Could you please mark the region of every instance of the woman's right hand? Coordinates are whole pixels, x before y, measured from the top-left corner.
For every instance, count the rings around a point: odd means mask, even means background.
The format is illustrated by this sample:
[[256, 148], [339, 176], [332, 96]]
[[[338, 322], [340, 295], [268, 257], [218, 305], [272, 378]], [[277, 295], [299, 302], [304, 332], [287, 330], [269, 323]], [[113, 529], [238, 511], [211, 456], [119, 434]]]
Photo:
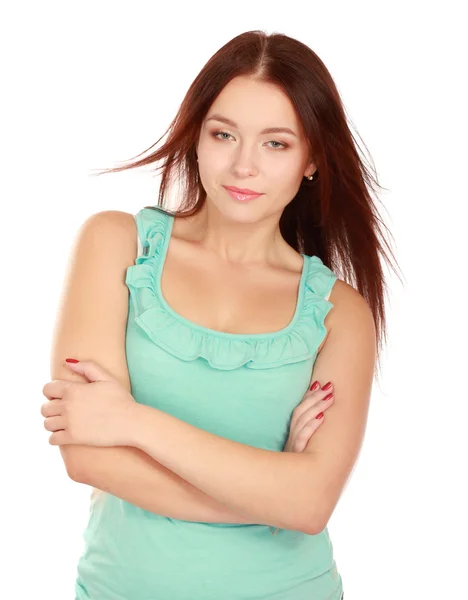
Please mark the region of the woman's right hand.
[[[290, 430], [288, 439], [283, 451], [286, 452], [302, 452], [305, 448], [309, 440], [324, 420], [323, 412], [334, 403], [333, 385], [330, 385], [327, 390], [322, 389], [317, 381], [316, 381], [305, 395], [300, 404], [294, 409], [290, 425]], [[316, 417], [322, 413], [321, 419]]]

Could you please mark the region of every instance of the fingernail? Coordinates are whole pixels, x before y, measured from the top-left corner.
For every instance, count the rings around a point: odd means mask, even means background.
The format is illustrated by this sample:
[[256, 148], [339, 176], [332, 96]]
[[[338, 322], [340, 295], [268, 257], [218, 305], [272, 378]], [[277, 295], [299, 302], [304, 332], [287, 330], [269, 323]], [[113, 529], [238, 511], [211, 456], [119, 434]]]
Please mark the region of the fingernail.
[[321, 413], [319, 413], [316, 417], [316, 419], [320, 419], [323, 418], [324, 414], [322, 411]]
[[328, 383], [324, 385], [321, 389], [324, 390], [328, 390], [332, 385], [331, 381], [330, 383], [329, 381]]
[[333, 393], [334, 392], [330, 393], [322, 399], [324, 400], [322, 401], [326, 401], [332, 398], [333, 397]]
[[79, 360], [72, 358], [65, 358], [66, 362], [71, 363], [78, 363], [79, 361]]
[[310, 388], [311, 391], [313, 391], [317, 390], [320, 386], [318, 381], [315, 381]]

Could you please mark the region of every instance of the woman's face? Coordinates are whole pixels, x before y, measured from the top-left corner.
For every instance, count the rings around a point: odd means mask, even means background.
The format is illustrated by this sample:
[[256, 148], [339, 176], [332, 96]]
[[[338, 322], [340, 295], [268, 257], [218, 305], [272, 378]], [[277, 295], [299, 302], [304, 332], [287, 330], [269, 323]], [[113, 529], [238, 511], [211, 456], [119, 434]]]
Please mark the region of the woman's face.
[[[295, 112], [287, 95], [277, 87], [266, 83], [261, 83], [245, 77], [237, 77], [226, 85], [211, 106], [202, 125], [197, 147], [199, 171], [202, 184], [207, 193], [207, 200], [213, 202], [221, 213], [232, 219], [252, 222], [283, 211], [284, 207], [293, 199], [297, 192], [304, 176], [308, 176], [315, 171], [315, 165], [310, 159], [308, 147]], [[242, 189], [247, 188], [263, 194], [255, 199], [244, 202], [234, 199], [223, 186], [234, 186]], [[290, 128], [292, 133], [283, 131], [262, 133], [265, 128]], [[228, 119], [231, 124], [212, 118], [216, 115]]]

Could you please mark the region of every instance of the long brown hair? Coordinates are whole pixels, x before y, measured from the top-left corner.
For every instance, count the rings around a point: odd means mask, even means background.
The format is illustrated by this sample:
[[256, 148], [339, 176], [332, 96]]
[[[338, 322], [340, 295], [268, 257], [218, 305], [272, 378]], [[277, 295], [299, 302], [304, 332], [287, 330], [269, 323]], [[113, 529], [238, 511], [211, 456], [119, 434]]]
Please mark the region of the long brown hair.
[[[346, 112], [332, 77], [322, 61], [309, 47], [297, 40], [280, 33], [267, 34], [259, 30], [241, 33], [223, 46], [211, 57], [190, 86], [174, 119], [162, 137], [149, 148], [133, 158], [141, 156], [156, 145], [169, 132], [166, 142], [146, 157], [112, 169], [106, 169], [97, 174], [116, 172], [148, 165], [164, 159], [163, 164], [154, 169], [162, 173], [157, 205], [146, 208], [158, 208], [177, 216], [195, 215], [201, 210], [206, 199], [206, 193], [199, 180], [196, 147], [203, 121], [211, 105], [223, 88], [236, 76], [245, 76], [280, 87], [288, 96], [297, 114], [317, 168], [312, 181], [304, 177], [296, 195], [283, 211], [279, 225], [282, 236], [296, 251], [310, 255], [316, 255], [334, 272], [360, 292], [370, 307], [375, 320], [378, 365], [383, 342], [387, 337], [384, 298], [386, 287], [380, 256], [394, 269], [383, 246], [395, 260], [390, 247], [382, 234], [380, 225], [386, 228], [369, 193], [377, 188], [384, 189], [378, 182], [375, 169], [365, 164], [362, 153], [349, 127]], [[171, 188], [176, 182], [179, 187], [181, 200], [177, 211], [169, 210], [166, 199]]]

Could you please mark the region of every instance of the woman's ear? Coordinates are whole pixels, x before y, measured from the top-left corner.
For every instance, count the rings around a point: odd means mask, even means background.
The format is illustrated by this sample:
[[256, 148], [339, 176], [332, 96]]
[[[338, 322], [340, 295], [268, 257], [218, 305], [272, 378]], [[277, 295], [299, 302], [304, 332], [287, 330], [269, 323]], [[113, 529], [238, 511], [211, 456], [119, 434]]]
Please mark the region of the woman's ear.
[[305, 177], [309, 177], [313, 174], [314, 174], [317, 169], [316, 163], [311, 160], [306, 167], [304, 174]]

